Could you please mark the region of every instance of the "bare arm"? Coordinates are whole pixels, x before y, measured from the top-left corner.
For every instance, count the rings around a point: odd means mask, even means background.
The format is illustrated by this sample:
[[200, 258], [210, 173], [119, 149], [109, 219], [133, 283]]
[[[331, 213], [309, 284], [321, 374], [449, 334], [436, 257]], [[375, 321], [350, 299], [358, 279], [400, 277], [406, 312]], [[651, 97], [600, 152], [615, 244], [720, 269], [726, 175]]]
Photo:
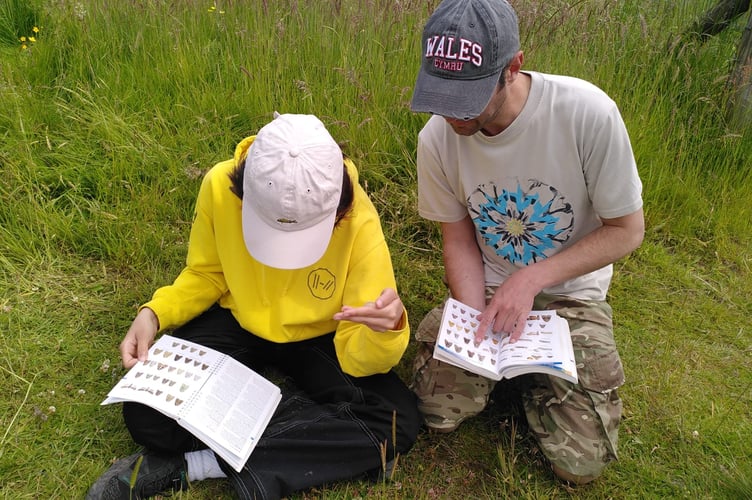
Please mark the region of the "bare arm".
[[457, 222], [441, 224], [443, 244], [444, 262], [446, 277], [452, 296], [458, 300], [480, 311], [485, 310], [485, 283], [484, 268], [481, 253], [476, 241], [474, 225], [469, 216]]
[[492, 299], [484, 309], [478, 331], [485, 331], [492, 323], [494, 332], [509, 332], [513, 341], [520, 337], [525, 319], [532, 307], [535, 296], [546, 288], [588, 273], [614, 262], [630, 253], [641, 244], [644, 234], [644, 220], [642, 209], [631, 214], [613, 219], [602, 219], [603, 225], [573, 245], [551, 257], [516, 271], [499, 286]]

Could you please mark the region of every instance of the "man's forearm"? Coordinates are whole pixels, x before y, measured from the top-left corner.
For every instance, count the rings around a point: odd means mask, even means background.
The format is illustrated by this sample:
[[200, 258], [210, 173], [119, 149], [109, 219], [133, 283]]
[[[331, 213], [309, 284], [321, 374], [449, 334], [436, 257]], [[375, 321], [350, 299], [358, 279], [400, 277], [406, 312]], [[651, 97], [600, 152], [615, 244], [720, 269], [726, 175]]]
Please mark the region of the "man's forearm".
[[479, 310], [483, 310], [485, 306], [485, 276], [482, 256], [475, 239], [474, 227], [467, 217], [464, 221], [450, 224], [442, 224], [443, 252], [446, 277], [449, 288], [454, 298]]
[[589, 234], [573, 245], [551, 257], [521, 270], [526, 279], [533, 281], [539, 291], [552, 286], [558, 285], [568, 280], [579, 277], [613, 263], [627, 255], [637, 248], [641, 244], [644, 233], [644, 222], [641, 210], [633, 214], [617, 219], [604, 221], [604, 225]]

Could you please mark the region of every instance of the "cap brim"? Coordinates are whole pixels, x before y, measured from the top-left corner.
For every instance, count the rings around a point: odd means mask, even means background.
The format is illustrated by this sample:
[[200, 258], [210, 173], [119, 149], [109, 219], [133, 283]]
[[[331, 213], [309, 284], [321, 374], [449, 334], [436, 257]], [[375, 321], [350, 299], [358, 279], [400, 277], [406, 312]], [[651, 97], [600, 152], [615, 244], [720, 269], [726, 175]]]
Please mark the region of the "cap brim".
[[259, 217], [249, 203], [242, 202], [242, 225], [243, 235], [246, 247], [253, 258], [268, 266], [281, 269], [298, 269], [310, 266], [319, 260], [326, 252], [332, 233], [336, 216], [336, 211], [320, 222], [310, 227], [294, 231], [285, 231], [270, 226]]
[[470, 119], [479, 116], [486, 107], [492, 96], [500, 75], [501, 71], [493, 75], [483, 78], [471, 80], [462, 80], [441, 78], [429, 74], [421, 70], [418, 76], [411, 101], [411, 110], [417, 112], [427, 112], [449, 118], [464, 119]]

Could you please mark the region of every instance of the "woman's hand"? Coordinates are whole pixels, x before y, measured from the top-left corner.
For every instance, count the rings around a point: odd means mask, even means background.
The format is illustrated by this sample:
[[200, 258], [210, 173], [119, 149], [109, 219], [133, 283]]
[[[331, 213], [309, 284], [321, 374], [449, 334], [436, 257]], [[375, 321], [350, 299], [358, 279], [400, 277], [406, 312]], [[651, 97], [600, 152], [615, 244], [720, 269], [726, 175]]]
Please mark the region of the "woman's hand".
[[130, 327], [119, 347], [121, 355], [122, 363], [124, 368], [128, 369], [135, 365], [138, 361], [146, 361], [148, 350], [152, 344], [155, 338], [159, 328], [159, 320], [153, 311], [148, 308], [143, 308], [137, 315]]
[[391, 288], [386, 288], [374, 302], [366, 302], [363, 306], [355, 307], [344, 305], [339, 313], [335, 314], [333, 319], [340, 321], [344, 320], [363, 324], [375, 331], [382, 332], [390, 330], [398, 330], [404, 328], [404, 306], [396, 291]]

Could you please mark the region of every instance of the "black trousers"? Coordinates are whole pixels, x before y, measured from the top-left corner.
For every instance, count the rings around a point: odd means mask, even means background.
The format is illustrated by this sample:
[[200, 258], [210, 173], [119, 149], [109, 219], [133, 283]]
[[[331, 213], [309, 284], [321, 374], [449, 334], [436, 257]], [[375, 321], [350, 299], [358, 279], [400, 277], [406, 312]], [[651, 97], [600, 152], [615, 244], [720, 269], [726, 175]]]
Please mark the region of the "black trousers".
[[[394, 372], [363, 377], [352, 377], [341, 370], [334, 350], [332, 334], [305, 341], [281, 344], [266, 341], [241, 328], [230, 312], [217, 306], [173, 332], [174, 336], [202, 344], [229, 355], [260, 373], [271, 367], [294, 383], [292, 390], [283, 389], [283, 400], [242, 471], [238, 473], [216, 456], [241, 499], [277, 499], [296, 491], [335, 481], [359, 477], [382, 468], [382, 455], [388, 461], [408, 451], [415, 442], [421, 423], [414, 395]], [[202, 449], [207, 447], [173, 420], [146, 406], [135, 403], [123, 404], [124, 423], [137, 443], [156, 453], [173, 454]]]

